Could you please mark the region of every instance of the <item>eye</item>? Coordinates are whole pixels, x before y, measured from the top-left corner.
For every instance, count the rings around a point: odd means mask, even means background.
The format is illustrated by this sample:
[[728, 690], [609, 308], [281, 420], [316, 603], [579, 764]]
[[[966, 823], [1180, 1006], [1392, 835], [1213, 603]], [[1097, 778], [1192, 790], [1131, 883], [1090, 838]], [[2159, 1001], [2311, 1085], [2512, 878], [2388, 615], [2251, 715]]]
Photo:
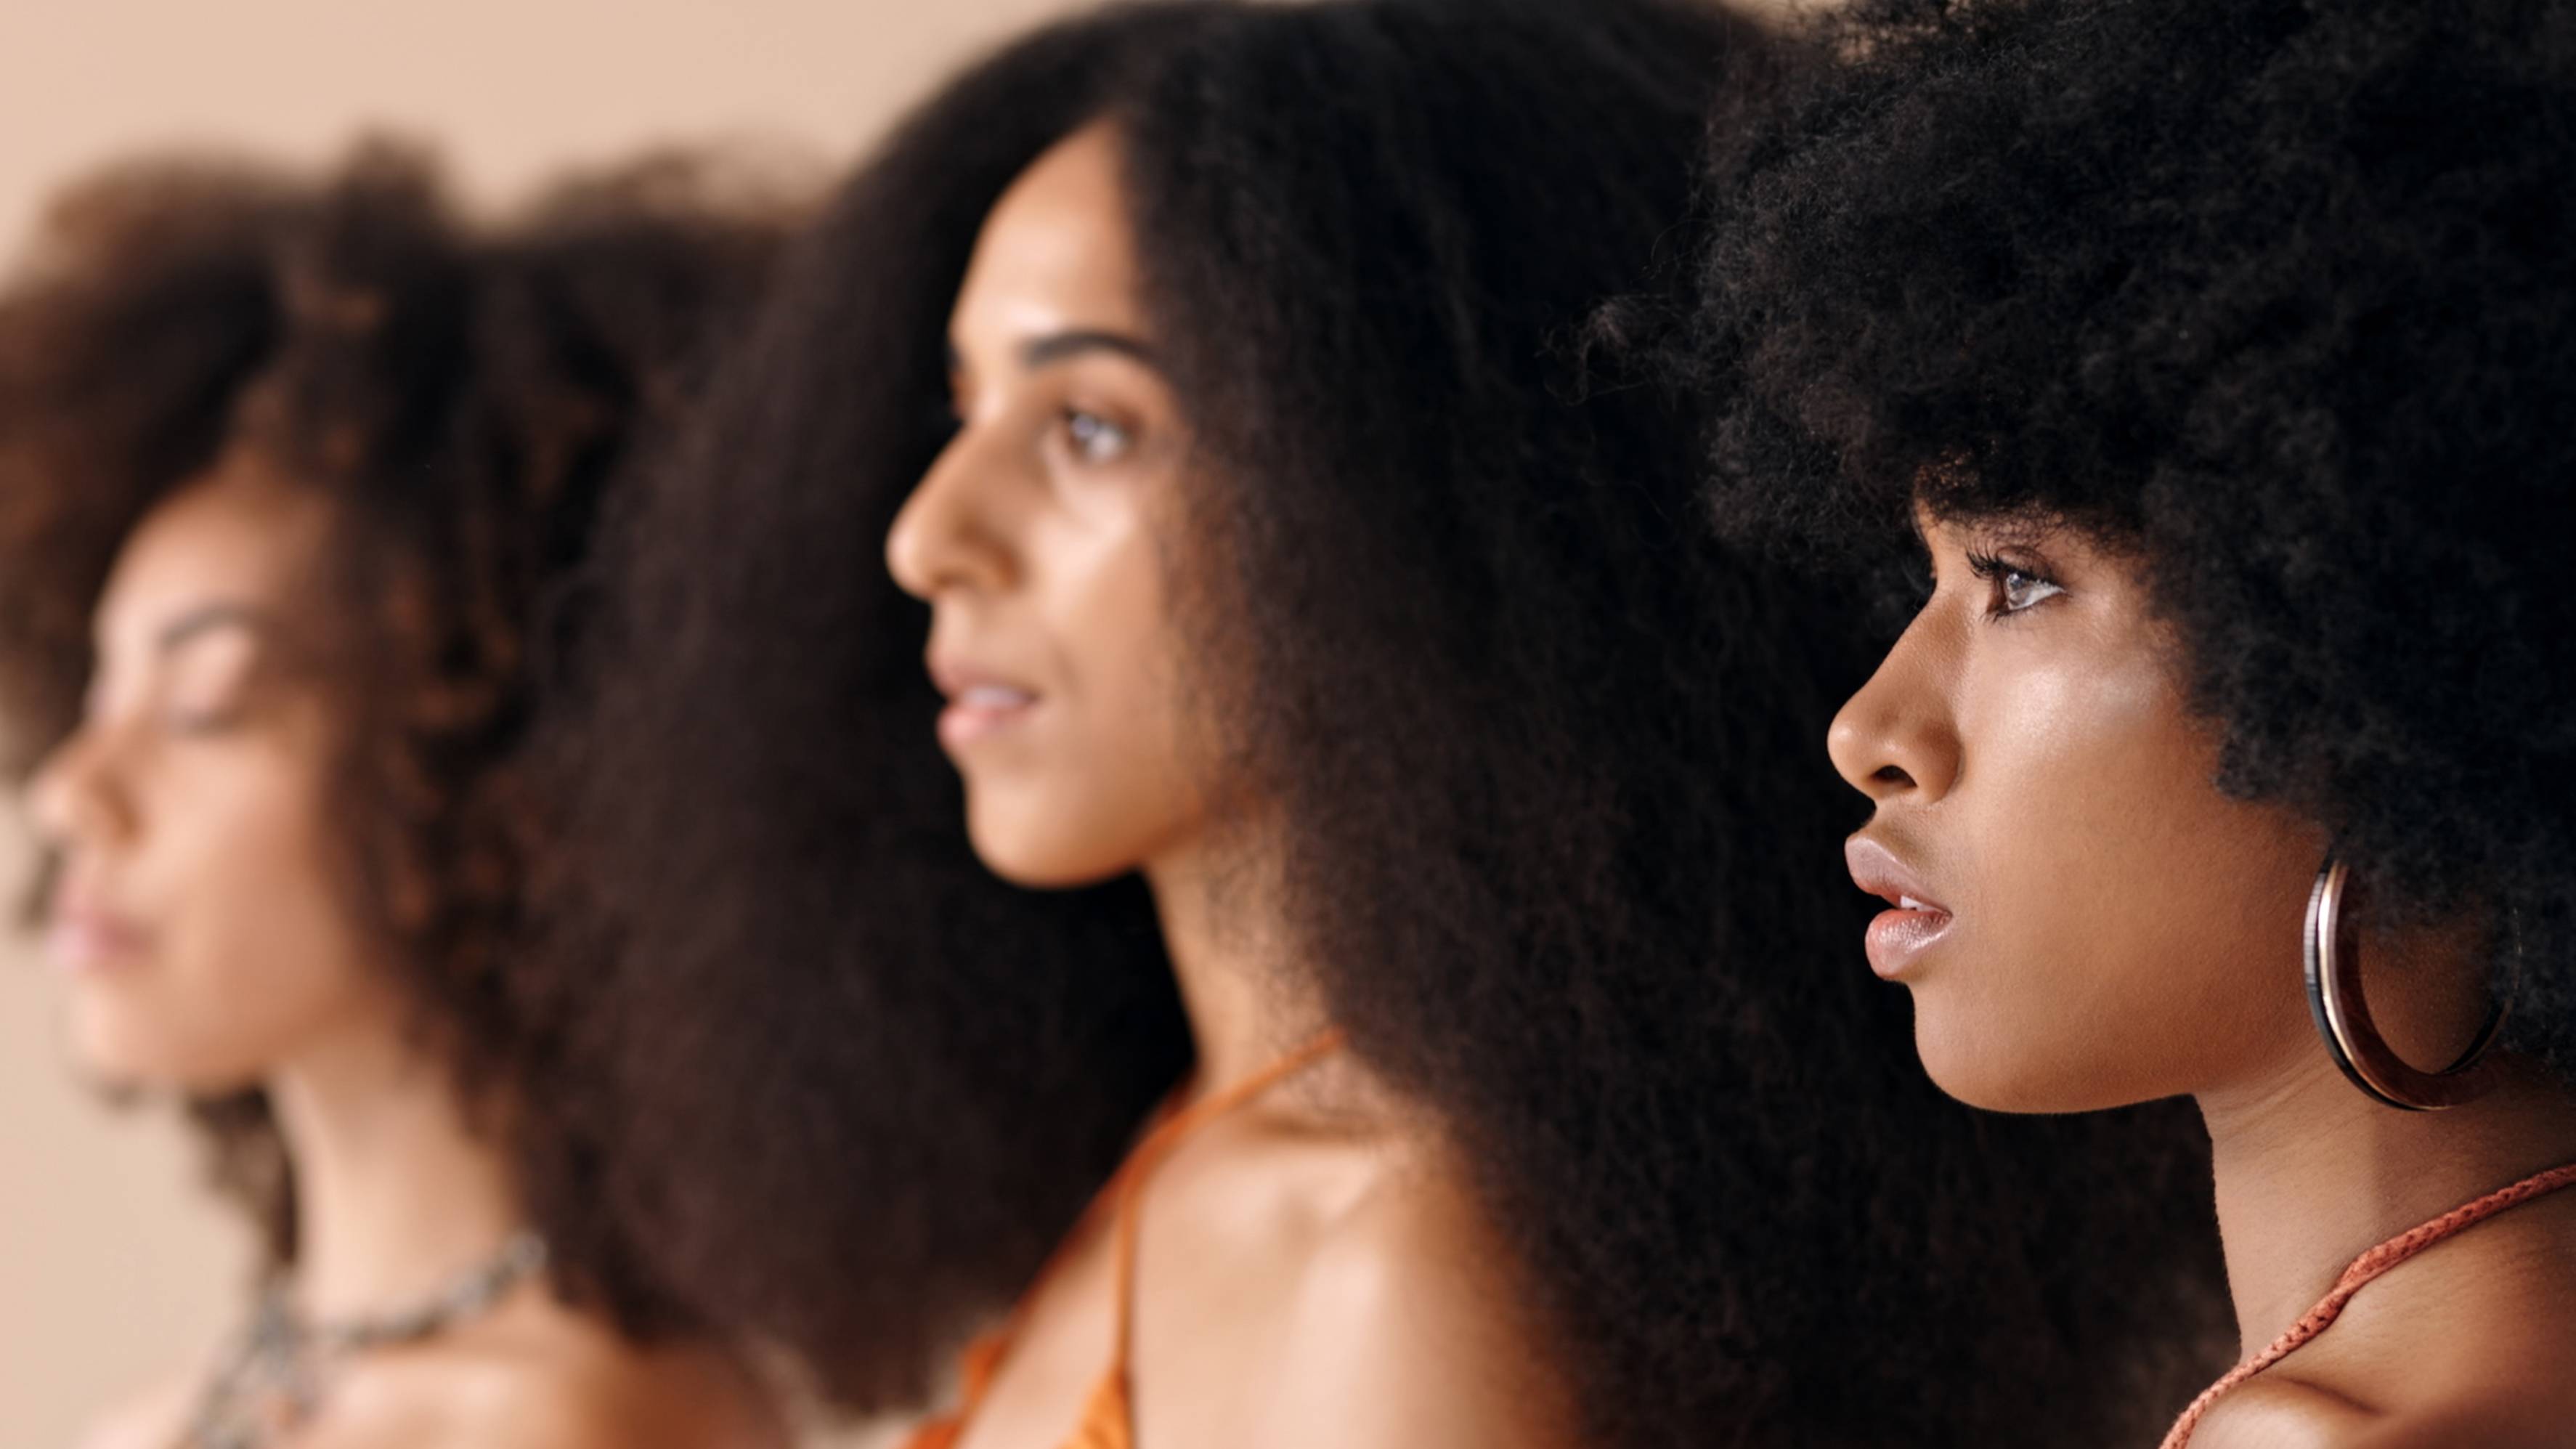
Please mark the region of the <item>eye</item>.
[[157, 681], [154, 715], [164, 733], [181, 738], [207, 738], [231, 733], [248, 722], [266, 677], [264, 659], [246, 635], [234, 632], [201, 637], [169, 660], [166, 673]]
[[1987, 610], [1988, 618], [1998, 619], [2019, 615], [2064, 592], [2064, 588], [2033, 569], [2008, 562], [1991, 555], [1971, 554], [1969, 560], [1971, 571], [1992, 586], [1992, 598]]
[[227, 702], [213, 707], [174, 707], [164, 710], [161, 717], [163, 730], [171, 735], [184, 738], [210, 738], [229, 734], [245, 722], [246, 710], [239, 702]]
[[210, 738], [228, 734], [245, 724], [250, 713], [249, 692], [244, 680], [227, 680], [208, 685], [193, 681], [165, 697], [156, 713], [162, 730], [175, 738]]
[[1124, 427], [1098, 414], [1071, 407], [1063, 413], [1062, 425], [1073, 455], [1086, 464], [1107, 464], [1126, 456], [1133, 448], [1133, 437]]

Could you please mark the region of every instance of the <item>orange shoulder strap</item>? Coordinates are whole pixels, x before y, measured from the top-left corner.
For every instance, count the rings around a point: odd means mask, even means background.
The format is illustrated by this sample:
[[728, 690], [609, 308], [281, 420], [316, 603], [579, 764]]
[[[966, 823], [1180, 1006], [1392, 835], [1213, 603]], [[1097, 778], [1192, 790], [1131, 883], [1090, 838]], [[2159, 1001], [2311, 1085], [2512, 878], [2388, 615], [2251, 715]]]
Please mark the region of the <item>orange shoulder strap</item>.
[[[1105, 1208], [1117, 1212], [1114, 1269], [1114, 1343], [1112, 1364], [1085, 1410], [1072, 1445], [1098, 1440], [1109, 1419], [1122, 1431], [1128, 1424], [1128, 1357], [1132, 1328], [1137, 1228], [1142, 1186], [1153, 1170], [1189, 1133], [1243, 1105], [1344, 1045], [1338, 1030], [1327, 1032], [1247, 1078], [1186, 1107], [1164, 1112], [1110, 1179], [1067, 1242], [1080, 1241], [1086, 1226]], [[1042, 1272], [1006, 1325], [970, 1347], [965, 1359], [960, 1410], [924, 1424], [906, 1444], [906, 1449], [954, 1449], [1019, 1335], [1032, 1302], [1055, 1272], [1063, 1249]]]
[[1321, 1034], [1260, 1071], [1167, 1117], [1141, 1141], [1122, 1170], [1123, 1183], [1118, 1198], [1114, 1276], [1116, 1297], [1113, 1375], [1124, 1386], [1132, 1332], [1135, 1268], [1143, 1186], [1159, 1163], [1195, 1130], [1234, 1111], [1344, 1046], [1344, 1035], [1334, 1029]]
[[2160, 1449], [2185, 1449], [2202, 1418], [2220, 1397], [2268, 1368], [2326, 1331], [2362, 1287], [2428, 1248], [2506, 1210], [2576, 1184], [2576, 1163], [2538, 1174], [2477, 1199], [2370, 1249], [2347, 1267], [2327, 1296], [2264, 1350], [2244, 1360], [2192, 1402], [2163, 1441]]

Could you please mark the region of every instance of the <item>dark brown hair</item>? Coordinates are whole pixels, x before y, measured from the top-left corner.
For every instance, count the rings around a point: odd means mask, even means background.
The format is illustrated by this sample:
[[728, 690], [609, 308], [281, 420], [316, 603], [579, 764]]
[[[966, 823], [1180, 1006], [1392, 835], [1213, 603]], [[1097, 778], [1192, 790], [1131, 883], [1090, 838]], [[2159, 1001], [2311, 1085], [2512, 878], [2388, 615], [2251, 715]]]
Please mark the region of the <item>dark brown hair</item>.
[[1829, 32], [1856, 60], [1738, 149], [1755, 176], [1707, 251], [1701, 303], [1681, 371], [1714, 402], [1712, 502], [1729, 533], [1791, 540], [1898, 576], [1917, 501], [1947, 516], [2063, 523], [2134, 558], [2178, 639], [2181, 685], [2222, 742], [2218, 787], [2312, 819], [2400, 920], [2496, 913], [2513, 925], [2491, 973], [2513, 1004], [2504, 1041], [2576, 1083], [2576, 694], [2566, 548], [2576, 533], [2576, 298], [2576, 8], [2514, 0], [1866, 0]]
[[920, 656], [927, 616], [884, 576], [885, 530], [947, 437], [946, 324], [982, 222], [1009, 183], [1058, 140], [1105, 119], [1120, 137], [1157, 347], [1203, 451], [1174, 553], [1187, 672], [1258, 791], [1283, 805], [1298, 944], [1360, 1054], [1448, 1130], [1516, 1257], [1596, 1443], [1623, 1446], [2108, 1443], [2145, 1430], [2207, 1373], [2196, 1332], [2221, 1326], [2197, 1124], [1993, 1119], [1942, 1098], [1915, 1065], [1905, 1004], [1856, 962], [1861, 904], [1835, 866], [1853, 805], [1820, 756], [1832, 706], [1864, 676], [1873, 643], [1840, 596], [1698, 529], [1694, 434], [1670, 393], [1585, 366], [1575, 340], [1599, 300], [1647, 288], [1687, 254], [1693, 168], [1711, 106], [1757, 101], [1787, 60], [1759, 30], [1715, 7], [1672, 0], [1347, 0], [1294, 6], [1187, 3], [1115, 9], [1034, 34], [947, 88], [854, 178], [795, 260], [685, 462], [659, 481], [623, 560], [626, 642], [593, 707], [582, 849], [626, 948], [606, 951], [632, 1142], [616, 1157], [674, 1259], [734, 1323], [790, 1346], [852, 1400], [914, 1387], [922, 1345], [1018, 1290], [1188, 1059], [1167, 962], [1138, 882], [1042, 896], [998, 884], [975, 862]]
[[[560, 1040], [578, 997], [525, 950], [527, 882], [542, 836], [523, 755], [548, 665], [578, 630], [554, 599], [585, 553], [602, 496], [693, 396], [722, 323], [748, 307], [784, 227], [776, 206], [719, 196], [714, 165], [675, 156], [560, 188], [513, 225], [485, 231], [458, 221], [429, 163], [407, 149], [372, 143], [319, 182], [243, 165], [181, 158], [126, 164], [71, 189], [55, 207], [30, 266], [0, 297], [0, 689], [16, 776], [74, 726], [90, 664], [89, 620], [114, 559], [142, 518], [236, 449], [334, 502], [337, 539], [324, 578], [335, 640], [325, 681], [345, 717], [337, 826], [349, 846], [349, 898], [392, 945], [425, 1034], [447, 1053], [479, 1121], [508, 1139], [564, 1287], [641, 1332], [680, 1316], [613, 1222], [588, 1208], [594, 1143], [559, 1101]], [[214, 1143], [215, 1178], [258, 1218], [272, 1266], [292, 1261], [298, 1235], [291, 1172], [262, 1093], [255, 1089], [193, 1104]]]

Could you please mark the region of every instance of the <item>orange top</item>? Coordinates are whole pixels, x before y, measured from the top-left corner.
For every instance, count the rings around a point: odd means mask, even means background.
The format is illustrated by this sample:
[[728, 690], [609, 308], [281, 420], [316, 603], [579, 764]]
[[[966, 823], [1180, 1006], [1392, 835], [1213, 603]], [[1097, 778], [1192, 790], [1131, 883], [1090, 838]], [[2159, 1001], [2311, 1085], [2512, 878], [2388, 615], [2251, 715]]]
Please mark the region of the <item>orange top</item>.
[[2160, 1449], [2185, 1449], [2202, 1418], [2217, 1399], [2309, 1342], [2330, 1327], [2360, 1288], [2430, 1247], [2500, 1213], [2576, 1183], [2576, 1163], [2535, 1175], [2489, 1194], [2370, 1249], [2349, 1265], [2327, 1296], [2267, 1348], [2240, 1363], [2190, 1404], [2163, 1442]]
[[[1151, 1173], [1191, 1132], [1247, 1103], [1342, 1046], [1342, 1035], [1337, 1030], [1322, 1035], [1250, 1077], [1187, 1108], [1166, 1111], [1103, 1188], [1067, 1243], [1079, 1242], [1102, 1209], [1113, 1206], [1118, 1215], [1115, 1244], [1113, 1357], [1110, 1365], [1086, 1401], [1076, 1425], [1061, 1449], [1132, 1449], [1134, 1442], [1129, 1368], [1139, 1211], [1142, 1188]], [[964, 1358], [962, 1403], [956, 1413], [925, 1423], [907, 1443], [907, 1449], [951, 1449], [959, 1443], [1019, 1336], [1032, 1306], [1061, 1263], [1066, 1249], [1059, 1249], [1057, 1260], [1043, 1271], [1009, 1321], [970, 1347]]]

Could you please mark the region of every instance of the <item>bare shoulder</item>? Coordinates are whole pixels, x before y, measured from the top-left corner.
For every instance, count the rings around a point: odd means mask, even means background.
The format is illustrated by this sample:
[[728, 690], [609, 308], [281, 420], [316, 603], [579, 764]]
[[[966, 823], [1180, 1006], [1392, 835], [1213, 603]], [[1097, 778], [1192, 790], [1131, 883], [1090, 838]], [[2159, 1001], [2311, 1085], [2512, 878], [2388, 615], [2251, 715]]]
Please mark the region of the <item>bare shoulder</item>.
[[2397, 1414], [2370, 1414], [2330, 1391], [2286, 1381], [2266, 1385], [2258, 1382], [2214, 1409], [2193, 1441], [2193, 1449], [2453, 1449], [2472, 1444], [2484, 1449], [2576, 1449], [2576, 1414], [2546, 1394], [2511, 1398], [2469, 1398], [2412, 1408]]
[[2352, 1438], [2338, 1449], [2449, 1449], [2472, 1444], [2485, 1449], [2569, 1449], [2576, 1444], [2576, 1419], [2563, 1406], [2534, 1403], [2462, 1403], [2417, 1416], [2405, 1424], [2391, 1425]]
[[1399, 1154], [1323, 1227], [1301, 1279], [1278, 1383], [1285, 1402], [1266, 1418], [1264, 1445], [1331, 1443], [1346, 1446], [1493, 1446], [1497, 1449], [1555, 1449], [1577, 1443], [1568, 1396], [1557, 1381], [1503, 1244], [1454, 1171]]
[[2194, 1449], [2264, 1449], [2315, 1444], [2340, 1449], [2429, 1449], [2470, 1443], [2497, 1449], [2576, 1449], [2576, 1210], [2574, 1201], [2535, 1204], [2433, 1248], [2360, 1294], [2333, 1328], [2289, 1362], [2241, 1387], [2214, 1408]]
[[[2454, 1259], [2450, 1274], [2388, 1279], [2385, 1296], [2363, 1303], [2293, 1362], [2244, 1384], [2215, 1406], [2194, 1440], [2194, 1449], [2442, 1449], [2473, 1443], [2484, 1449], [2576, 1449], [2576, 1315], [2569, 1312], [2570, 1284], [2552, 1263], [2509, 1250], [2479, 1259]], [[2499, 1235], [2496, 1246], [2519, 1246]]]
[[112, 1409], [92, 1423], [79, 1442], [79, 1449], [166, 1449], [180, 1439], [203, 1376], [188, 1372], [173, 1375]]
[[546, 1312], [518, 1314], [433, 1349], [393, 1357], [348, 1380], [346, 1397], [330, 1411], [345, 1432], [331, 1439], [335, 1449], [519, 1449], [784, 1449], [784, 1424], [751, 1377], [727, 1356], [698, 1344], [635, 1346], [590, 1319], [549, 1307]]
[[[448, 1442], [456, 1449], [485, 1445], [492, 1449], [783, 1449], [786, 1435], [778, 1418], [762, 1404], [748, 1377], [704, 1349], [667, 1348], [623, 1354], [616, 1361], [582, 1365], [529, 1365], [496, 1374], [471, 1414], [460, 1413]], [[424, 1444], [420, 1449], [446, 1449], [445, 1445]]]
[[2357, 1404], [2330, 1389], [2276, 1370], [2247, 1381], [2215, 1403], [2193, 1436], [2191, 1449], [2327, 1449], [2350, 1444], [2356, 1434], [2368, 1432], [2374, 1417]]

